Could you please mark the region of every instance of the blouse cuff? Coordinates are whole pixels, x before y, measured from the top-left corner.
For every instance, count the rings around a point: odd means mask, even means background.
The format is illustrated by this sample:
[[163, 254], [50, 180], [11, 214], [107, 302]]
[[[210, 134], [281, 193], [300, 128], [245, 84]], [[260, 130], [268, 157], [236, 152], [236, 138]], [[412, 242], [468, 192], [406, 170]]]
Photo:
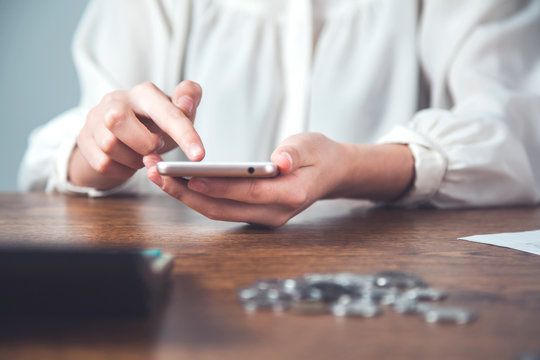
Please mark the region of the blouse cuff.
[[401, 126], [397, 126], [388, 134], [379, 140], [377, 143], [392, 143], [407, 144], [414, 158], [415, 176], [413, 184], [408, 192], [392, 203], [397, 205], [410, 206], [420, 205], [427, 202], [439, 190], [448, 165], [448, 161], [442, 150], [435, 144], [420, 134], [408, 128]]

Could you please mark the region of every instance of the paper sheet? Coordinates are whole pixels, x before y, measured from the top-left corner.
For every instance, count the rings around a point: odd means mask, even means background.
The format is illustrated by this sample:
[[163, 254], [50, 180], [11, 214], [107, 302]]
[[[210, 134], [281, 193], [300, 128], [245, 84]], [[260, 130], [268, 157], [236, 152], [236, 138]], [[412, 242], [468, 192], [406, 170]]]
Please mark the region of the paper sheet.
[[540, 230], [534, 230], [536, 231], [531, 231], [508, 233], [491, 234], [483, 235], [478, 235], [459, 238], [460, 240], [464, 240], [510, 248], [519, 250], [535, 254], [540, 256]]

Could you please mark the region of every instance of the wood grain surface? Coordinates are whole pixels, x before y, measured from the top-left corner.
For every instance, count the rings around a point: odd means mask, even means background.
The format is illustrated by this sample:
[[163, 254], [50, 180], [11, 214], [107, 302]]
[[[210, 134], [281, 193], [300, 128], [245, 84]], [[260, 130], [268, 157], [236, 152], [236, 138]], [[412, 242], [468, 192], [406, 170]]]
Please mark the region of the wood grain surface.
[[[37, 319], [16, 324], [1, 323], [0, 359], [345, 359], [519, 359], [521, 354], [540, 353], [540, 257], [515, 250], [457, 240], [467, 235], [540, 229], [540, 208], [485, 209], [440, 211], [427, 209], [413, 210], [377, 208], [364, 202], [347, 200], [319, 202], [283, 227], [272, 229], [208, 220], [167, 196], [94, 199], [38, 194], [0, 194], [0, 244], [25, 244], [35, 246], [119, 248], [158, 248], [175, 255], [173, 284], [166, 303], [155, 315], [141, 319], [104, 319], [82, 322]], [[398, 315], [387, 309], [382, 316], [366, 319], [337, 319], [330, 315], [312, 316], [265, 313], [248, 314], [240, 307], [235, 290], [260, 278], [293, 277], [312, 272], [344, 272], [373, 273], [388, 269], [408, 271], [417, 274], [433, 287], [448, 290], [446, 304], [463, 306], [475, 310], [479, 317], [477, 321], [461, 326], [430, 324], [415, 316]]]

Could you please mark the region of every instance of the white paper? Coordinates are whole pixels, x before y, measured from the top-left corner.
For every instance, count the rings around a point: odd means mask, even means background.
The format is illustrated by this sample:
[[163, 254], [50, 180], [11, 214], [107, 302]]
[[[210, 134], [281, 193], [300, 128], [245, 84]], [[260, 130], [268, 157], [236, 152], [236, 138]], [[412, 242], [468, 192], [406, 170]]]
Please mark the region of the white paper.
[[460, 240], [464, 240], [510, 248], [535, 254], [540, 256], [540, 230], [534, 230], [536, 231], [531, 231], [508, 233], [477, 235], [459, 238]]

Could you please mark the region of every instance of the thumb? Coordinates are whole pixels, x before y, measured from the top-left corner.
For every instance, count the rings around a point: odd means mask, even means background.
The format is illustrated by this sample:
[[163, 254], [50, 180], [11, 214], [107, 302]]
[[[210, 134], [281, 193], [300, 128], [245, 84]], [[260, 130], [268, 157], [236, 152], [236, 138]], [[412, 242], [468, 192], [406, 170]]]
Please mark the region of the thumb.
[[316, 159], [316, 147], [314, 141], [316, 142], [316, 138], [315, 134], [297, 134], [289, 137], [282, 142], [274, 151], [271, 156], [271, 161], [277, 165], [281, 173], [285, 174], [294, 172], [301, 167], [313, 165]]

